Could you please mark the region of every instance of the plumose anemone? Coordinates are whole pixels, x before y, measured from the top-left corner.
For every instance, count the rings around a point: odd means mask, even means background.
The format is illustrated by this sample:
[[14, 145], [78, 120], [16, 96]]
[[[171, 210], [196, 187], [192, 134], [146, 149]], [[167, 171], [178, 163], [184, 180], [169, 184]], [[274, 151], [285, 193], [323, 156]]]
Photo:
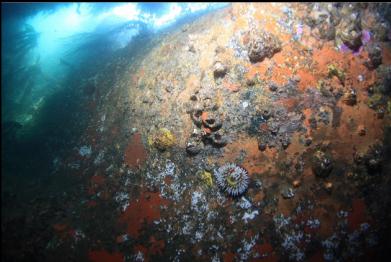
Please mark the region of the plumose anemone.
[[232, 163], [228, 163], [215, 170], [214, 174], [218, 185], [222, 190], [226, 192], [231, 196], [235, 197], [243, 194], [247, 189], [249, 185], [249, 177], [247, 172], [244, 168]]

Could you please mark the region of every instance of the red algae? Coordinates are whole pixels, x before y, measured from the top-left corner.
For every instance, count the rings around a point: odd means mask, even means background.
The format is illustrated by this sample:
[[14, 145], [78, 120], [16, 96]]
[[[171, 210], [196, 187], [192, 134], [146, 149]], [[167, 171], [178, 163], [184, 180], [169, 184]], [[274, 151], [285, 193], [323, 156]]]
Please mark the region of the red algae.
[[323, 252], [322, 250], [318, 250], [317, 252], [310, 257], [309, 256], [309, 260], [307, 261], [312, 262], [321, 262], [325, 261], [324, 259]]
[[222, 165], [226, 162], [235, 162], [235, 159], [240, 155], [240, 151], [236, 150], [239, 148], [246, 152], [246, 156], [243, 161], [241, 165], [246, 169], [250, 177], [256, 173], [261, 174], [265, 172], [269, 172], [273, 173], [277, 170], [273, 162], [277, 156], [275, 148], [267, 148], [264, 152], [260, 152], [256, 138], [245, 138], [233, 142], [229, 144], [225, 147], [224, 158], [220, 158], [216, 160]]
[[285, 98], [277, 101], [277, 102], [286, 108], [288, 112], [292, 112], [296, 108], [299, 103], [299, 100], [296, 98]]
[[95, 175], [91, 177], [91, 183], [94, 184], [99, 185], [103, 185], [105, 181], [105, 177], [101, 175]]
[[53, 227], [55, 230], [56, 231], [61, 232], [65, 230], [68, 226], [69, 225], [63, 224], [57, 223], [59, 224], [54, 224]]
[[322, 75], [326, 76], [328, 72], [328, 65], [333, 64], [337, 65], [339, 68], [343, 66], [343, 61], [347, 61], [348, 59], [347, 54], [344, 54], [335, 50], [332, 43], [326, 43], [319, 51], [318, 49], [314, 50], [313, 58], [319, 71]]
[[120, 224], [125, 224], [127, 227], [126, 231], [130, 236], [134, 238], [138, 238], [144, 222], [151, 224], [155, 220], [160, 219], [160, 206], [163, 205], [163, 206], [168, 204], [167, 200], [161, 198], [159, 193], [144, 192], [140, 195], [139, 199], [132, 201], [125, 211], [120, 217], [119, 220]]
[[366, 215], [366, 206], [364, 200], [360, 199], [354, 199], [352, 205], [352, 212], [349, 212], [348, 217], [348, 224], [349, 230], [353, 231], [359, 229], [361, 224], [368, 221]]
[[231, 262], [235, 261], [235, 254], [231, 252], [228, 252], [224, 254], [223, 259], [224, 262]]
[[142, 142], [142, 138], [140, 133], [135, 133], [132, 137], [125, 151], [124, 159], [126, 164], [130, 167], [133, 168], [137, 168], [143, 165], [145, 162], [147, 158], [147, 153], [144, 146]]
[[272, 262], [279, 261], [278, 257], [273, 253], [273, 248], [271, 244], [269, 243], [266, 243], [262, 244], [258, 244], [254, 246], [253, 250], [259, 254], [260, 256], [261, 257], [254, 259], [249, 260], [251, 261], [260, 261], [265, 262], [263, 261]]
[[247, 66], [248, 71], [246, 74], [246, 79], [250, 80], [254, 78], [258, 74], [264, 81], [265, 75], [269, 67], [270, 62], [269, 61], [265, 61], [261, 63], [251, 64]]
[[386, 46], [383, 46], [382, 50], [382, 54], [383, 60], [382, 59], [383, 64], [387, 65], [391, 65], [391, 48]]
[[164, 183], [168, 185], [172, 184], [172, 182], [173, 178], [169, 176], [166, 176], [164, 179]]
[[165, 246], [165, 244], [164, 240], [156, 240], [154, 236], [151, 236], [149, 240], [149, 242], [151, 245], [149, 248], [149, 253], [153, 255], [162, 255], [162, 252]]
[[208, 112], [202, 112], [201, 117], [202, 121], [205, 122], [207, 120], [208, 116]]
[[124, 257], [123, 254], [118, 252], [110, 253], [104, 250], [100, 250], [98, 251], [89, 251], [88, 253], [88, 257], [89, 261], [94, 262], [122, 262], [124, 261]]
[[99, 189], [104, 185], [105, 181], [105, 177], [101, 175], [95, 175], [91, 177], [89, 187], [87, 189], [88, 195], [92, 195], [96, 194], [98, 189]]
[[67, 239], [71, 237], [74, 237], [75, 233], [75, 230], [71, 228], [68, 224], [58, 223], [52, 226], [56, 234], [62, 239]]
[[233, 83], [225, 80], [224, 83], [224, 87], [225, 87], [231, 91], [232, 92], [238, 92], [240, 89], [240, 85], [238, 84]]
[[97, 202], [95, 200], [91, 200], [89, 201], [88, 201], [86, 205], [88, 206], [86, 207], [93, 207], [97, 206]]
[[300, 81], [298, 85], [300, 91], [304, 91], [308, 88], [313, 88], [317, 86], [317, 78], [310, 72], [307, 70], [302, 69], [298, 70], [297, 74], [300, 78]]
[[260, 254], [262, 256], [268, 254], [270, 254], [273, 250], [273, 248], [271, 244], [269, 243], [265, 243], [261, 245], [259, 244], [258, 244], [254, 246], [254, 250]]

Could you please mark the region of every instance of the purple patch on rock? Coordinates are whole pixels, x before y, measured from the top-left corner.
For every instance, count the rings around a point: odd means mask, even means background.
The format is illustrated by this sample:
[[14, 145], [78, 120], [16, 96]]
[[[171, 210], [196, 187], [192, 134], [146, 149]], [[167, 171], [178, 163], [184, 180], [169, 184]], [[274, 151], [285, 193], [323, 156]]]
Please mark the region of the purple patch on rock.
[[298, 24], [297, 27], [297, 34], [300, 35], [303, 33], [303, 25], [302, 24]]
[[341, 44], [339, 47], [339, 50], [344, 53], [351, 52], [353, 52], [353, 55], [357, 56], [358, 55], [363, 51], [363, 46], [359, 46], [361, 47], [356, 51], [355, 51], [351, 49], [346, 45], [345, 44]]
[[297, 24], [296, 27], [296, 32], [294, 36], [295, 41], [296, 40], [299, 40], [301, 37], [303, 33], [303, 25], [301, 24]]
[[358, 51], [353, 52], [353, 55], [356, 56], [360, 54], [363, 50], [364, 49], [363, 46], [361, 46]]
[[371, 34], [369, 30], [364, 30], [363, 29], [361, 38], [363, 45], [365, 45], [370, 42], [371, 38]]
[[339, 49], [340, 51], [345, 53], [346, 52], [352, 51], [351, 50], [347, 45], [343, 44], [342, 43], [339, 47]]

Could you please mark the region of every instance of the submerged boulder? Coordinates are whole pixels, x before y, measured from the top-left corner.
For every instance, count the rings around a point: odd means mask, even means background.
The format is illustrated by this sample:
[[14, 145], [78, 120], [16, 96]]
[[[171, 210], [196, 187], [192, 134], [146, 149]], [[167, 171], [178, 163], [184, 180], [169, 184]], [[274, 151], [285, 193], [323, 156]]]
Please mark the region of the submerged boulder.
[[214, 67], [214, 77], [217, 78], [223, 78], [228, 71], [228, 67], [221, 62], [220, 61], [216, 61], [218, 62], [215, 62]]
[[343, 44], [352, 50], [357, 51], [359, 50], [363, 43], [361, 38], [362, 34], [361, 30], [361, 26], [358, 19], [353, 19], [350, 17], [346, 18], [343, 18], [336, 28], [336, 42], [338, 46], [339, 46]]
[[249, 42], [247, 46], [249, 59], [253, 63], [262, 62], [266, 57], [270, 59], [273, 55], [281, 50], [282, 43], [276, 36], [268, 32], [264, 31], [262, 31], [255, 33], [251, 33]]
[[328, 40], [333, 40], [335, 37], [335, 25], [339, 22], [338, 18], [339, 16], [335, 14], [338, 10], [335, 6], [328, 3], [320, 3], [313, 5], [305, 20], [305, 21], [310, 27], [314, 29], [312, 33], [317, 37]]

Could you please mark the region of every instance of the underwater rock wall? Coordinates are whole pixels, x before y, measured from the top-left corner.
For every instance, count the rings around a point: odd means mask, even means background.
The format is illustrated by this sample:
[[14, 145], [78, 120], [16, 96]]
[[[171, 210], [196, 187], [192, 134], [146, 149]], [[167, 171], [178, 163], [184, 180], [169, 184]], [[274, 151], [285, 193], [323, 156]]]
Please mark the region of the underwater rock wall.
[[[71, 215], [53, 222], [47, 253], [50, 258], [66, 253], [70, 257], [88, 257], [92, 262], [104, 257], [112, 261], [184, 261], [193, 260], [208, 261], [291, 260], [295, 261], [318, 260], [330, 261], [363, 259], [386, 248], [389, 215], [383, 215], [390, 202], [390, 170], [387, 144], [390, 128], [391, 112], [389, 88], [391, 57], [389, 21], [381, 15], [382, 4], [340, 4], [234, 3], [229, 7], [210, 14], [154, 39], [150, 49], [130, 62], [123, 58], [116, 60], [92, 80], [96, 86], [85, 108], [91, 112], [88, 126], [80, 140], [80, 146], [63, 162], [62, 171], [83, 178], [78, 198], [70, 201]], [[246, 174], [246, 182], [238, 197], [227, 194], [216, 179], [216, 171], [231, 162]], [[90, 148], [88, 156], [77, 152], [83, 146]], [[232, 177], [223, 182], [234, 184]]]

